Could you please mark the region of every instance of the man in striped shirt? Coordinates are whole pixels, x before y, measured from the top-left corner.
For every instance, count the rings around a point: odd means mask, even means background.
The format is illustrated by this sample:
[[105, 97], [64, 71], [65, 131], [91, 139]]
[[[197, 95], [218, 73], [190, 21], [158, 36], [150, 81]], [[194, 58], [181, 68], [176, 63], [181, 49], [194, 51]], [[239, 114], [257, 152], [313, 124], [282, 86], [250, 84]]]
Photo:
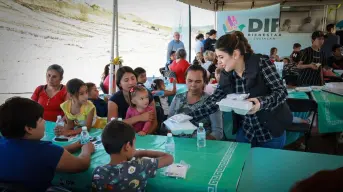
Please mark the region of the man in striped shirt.
[[323, 80], [322, 70], [322, 66], [325, 66], [327, 64], [327, 60], [324, 52], [321, 48], [324, 42], [324, 33], [320, 31], [315, 31], [312, 35], [312, 46], [307, 48], [301, 51], [301, 58], [299, 64], [298, 62], [298, 67], [300, 70], [300, 72], [298, 80], [299, 80], [298, 85], [300, 86], [304, 86], [323, 85], [324, 81]]

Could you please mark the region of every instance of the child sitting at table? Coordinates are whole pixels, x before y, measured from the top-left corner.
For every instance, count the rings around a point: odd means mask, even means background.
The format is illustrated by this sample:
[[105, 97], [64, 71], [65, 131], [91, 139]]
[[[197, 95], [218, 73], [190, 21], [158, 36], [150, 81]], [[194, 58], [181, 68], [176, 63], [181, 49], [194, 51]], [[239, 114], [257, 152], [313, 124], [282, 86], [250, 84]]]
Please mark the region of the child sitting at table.
[[89, 100], [95, 105], [96, 109], [96, 113], [98, 117], [105, 117], [107, 118], [108, 109], [108, 105], [107, 100], [108, 102], [108, 97], [106, 96], [105, 95], [104, 100], [100, 98], [99, 97], [99, 92], [95, 84], [93, 83], [86, 83], [88, 91], [88, 100]]
[[137, 77], [137, 83], [140, 84], [144, 85], [147, 81], [146, 70], [141, 67], [138, 67], [134, 69], [134, 71]]
[[[149, 105], [149, 94], [147, 90], [144, 86], [138, 85], [130, 89], [129, 94], [130, 106], [127, 111], [126, 115], [126, 119], [143, 114], [143, 113], [151, 111], [155, 111], [153, 107]], [[138, 134], [142, 136], [146, 135], [148, 133], [151, 126], [152, 122], [148, 121], [146, 122], [138, 122], [133, 125], [133, 126]]]
[[[87, 170], [90, 165], [90, 157], [94, 150], [94, 146], [91, 142], [82, 146], [78, 143], [63, 147], [58, 146], [49, 141], [40, 141], [44, 137], [45, 129], [45, 121], [43, 118], [44, 109], [41, 105], [27, 98], [14, 97], [7, 100], [0, 107], [0, 131], [3, 137], [0, 137], [0, 152], [1, 156], [0, 165], [0, 182], [26, 189], [25, 191], [44, 192], [49, 188], [56, 172], [78, 173]], [[82, 149], [80, 154], [77, 156], [70, 154], [75, 152], [80, 149]]]
[[145, 191], [148, 179], [155, 177], [158, 169], [169, 165], [173, 163], [173, 157], [170, 155], [163, 152], [155, 151], [140, 150], [136, 151], [136, 144], [135, 131], [132, 126], [120, 121], [111, 121], [105, 128], [102, 134], [102, 142], [105, 150], [110, 156], [110, 162], [107, 164], [96, 168], [93, 173], [92, 184], [93, 191], [103, 192], [120, 191]]
[[65, 115], [67, 122], [64, 127], [56, 126], [55, 131], [56, 136], [62, 136], [60, 135], [67, 136], [80, 134], [82, 130], [81, 127], [86, 126], [89, 132], [91, 128], [104, 128], [108, 120], [104, 119], [98, 118], [96, 114], [96, 110], [94, 104], [88, 100], [88, 92], [86, 84], [82, 80], [78, 79], [72, 79], [67, 82], [67, 91], [70, 96], [70, 99], [60, 105]]
[[176, 79], [173, 80], [173, 87], [172, 91], [170, 91], [166, 90], [166, 87], [164, 81], [161, 79], [155, 79], [152, 84], [151, 86], [153, 91], [152, 92], [153, 95], [158, 95], [160, 102], [164, 112], [164, 120], [166, 120], [168, 116], [169, 112], [168, 96], [174, 96], [176, 93]]
[[291, 61], [287, 58], [284, 58], [283, 60], [284, 64], [283, 71], [282, 70], [282, 75], [285, 80], [287, 85], [292, 86], [296, 86], [297, 84], [299, 73], [299, 71], [297, 67], [297, 64], [293, 62], [289, 62]]

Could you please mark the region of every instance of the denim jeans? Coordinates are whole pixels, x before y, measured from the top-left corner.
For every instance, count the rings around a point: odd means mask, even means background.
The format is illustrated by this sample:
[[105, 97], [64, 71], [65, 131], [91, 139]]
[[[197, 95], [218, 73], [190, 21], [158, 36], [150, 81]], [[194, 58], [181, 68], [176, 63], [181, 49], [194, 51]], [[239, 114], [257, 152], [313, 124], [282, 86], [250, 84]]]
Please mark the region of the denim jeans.
[[[251, 141], [251, 146], [254, 147], [271, 148], [278, 149], [282, 149], [284, 146], [286, 142], [286, 132], [285, 130], [281, 137], [274, 138], [271, 140], [267, 142], [258, 142], [256, 138], [252, 138], [254, 139]], [[245, 136], [245, 134], [242, 128], [240, 128], [237, 133], [236, 136], [236, 141], [239, 142], [246, 143], [250, 143], [250, 142]]]

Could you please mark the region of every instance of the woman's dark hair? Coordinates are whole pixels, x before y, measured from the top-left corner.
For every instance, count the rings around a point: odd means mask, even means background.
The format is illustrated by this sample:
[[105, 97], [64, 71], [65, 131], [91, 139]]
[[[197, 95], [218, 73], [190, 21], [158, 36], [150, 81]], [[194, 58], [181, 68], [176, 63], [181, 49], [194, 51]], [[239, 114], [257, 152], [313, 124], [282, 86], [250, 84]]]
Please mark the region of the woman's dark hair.
[[133, 69], [131, 67], [127, 66], [124, 66], [120, 68], [117, 71], [116, 78], [117, 76], [116, 81], [117, 88], [118, 86], [121, 91], [122, 89], [120, 85], [121, 80], [123, 77], [125, 73], [132, 73], [137, 79], [137, 76]]
[[238, 49], [241, 53], [241, 55], [245, 55], [245, 53], [247, 53], [252, 54], [253, 52], [250, 45], [242, 32], [238, 31], [235, 31], [235, 32], [221, 36], [216, 43], [215, 47], [219, 50], [227, 53], [230, 55], [232, 55], [234, 51], [234, 50]]
[[47, 72], [53, 70], [59, 73], [61, 80], [63, 79], [64, 71], [63, 69], [60, 65], [54, 64], [52, 65], [51, 65], [47, 68]]
[[332, 52], [333, 52], [337, 51], [335, 50], [342, 47], [342, 45], [338, 44], [334, 44], [332, 48]]
[[291, 62], [289, 58], [283, 58], [283, 59], [288, 61], [288, 63], [292, 63]]
[[169, 57], [170, 57], [177, 52], [175, 51], [171, 51]]
[[276, 47], [272, 47], [270, 51], [270, 55], [273, 55], [274, 53], [277, 49]]
[[199, 40], [204, 38], [204, 35], [203, 34], [199, 34], [196, 36], [196, 40]]
[[207, 72], [202, 66], [198, 65], [192, 65], [187, 69], [186, 74], [186, 78], [188, 74], [188, 72], [193, 71], [200, 71], [202, 72], [203, 80], [205, 84], [208, 84], [209, 81], [207, 77]]
[[134, 71], [136, 74], [136, 76], [138, 76], [144, 73], [146, 73], [146, 70], [145, 69], [141, 67], [138, 67], [134, 69]]
[[93, 83], [90, 82], [86, 83], [86, 84], [88, 91], [94, 87], [95, 87], [97, 86]]
[[129, 142], [132, 146], [133, 145], [133, 141], [135, 137], [135, 131], [133, 127], [132, 126], [121, 121], [111, 121], [111, 122], [107, 124], [103, 131], [101, 138], [102, 138], [102, 143], [106, 152], [109, 154], [118, 154], [120, 153], [123, 146]]
[[66, 85], [67, 89], [67, 91], [70, 95], [77, 96], [78, 96], [80, 88], [83, 86], [87, 86], [86, 85], [82, 80], [75, 78], [70, 80], [69, 80]]
[[106, 64], [108, 65], [105, 65], [103, 74], [102, 75], [102, 80], [103, 82], [108, 75], [109, 75], [109, 72], [110, 68], [109, 70], [110, 64]]
[[3, 136], [7, 138], [20, 138], [24, 137], [26, 133], [25, 126], [33, 128], [36, 128], [38, 120], [43, 117], [44, 110], [42, 106], [34, 101], [30, 100], [31, 99], [16, 97], [12, 97], [4, 102], [0, 107], [0, 131]]
[[181, 48], [177, 50], [176, 53], [176, 59], [185, 59], [187, 55], [186, 50]]
[[162, 79], [155, 79], [151, 85], [152, 90], [158, 90], [162, 89], [162, 86], [164, 82]]

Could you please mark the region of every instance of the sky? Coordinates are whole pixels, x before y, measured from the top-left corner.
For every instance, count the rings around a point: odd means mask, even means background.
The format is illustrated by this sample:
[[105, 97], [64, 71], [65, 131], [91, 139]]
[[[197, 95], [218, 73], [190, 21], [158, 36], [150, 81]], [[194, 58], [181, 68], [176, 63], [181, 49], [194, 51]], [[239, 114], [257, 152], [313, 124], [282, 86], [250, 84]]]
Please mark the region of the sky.
[[[180, 12], [187, 10], [188, 6], [175, 0], [118, 0], [119, 12], [122, 13], [130, 13], [136, 15], [149, 22], [166, 26], [172, 26], [179, 20], [180, 16]], [[214, 25], [214, 12], [201, 9], [196, 7], [192, 7], [192, 26], [199, 26]], [[91, 4], [97, 4], [108, 9], [112, 9], [113, 1], [111, 0], [85, 0]]]

